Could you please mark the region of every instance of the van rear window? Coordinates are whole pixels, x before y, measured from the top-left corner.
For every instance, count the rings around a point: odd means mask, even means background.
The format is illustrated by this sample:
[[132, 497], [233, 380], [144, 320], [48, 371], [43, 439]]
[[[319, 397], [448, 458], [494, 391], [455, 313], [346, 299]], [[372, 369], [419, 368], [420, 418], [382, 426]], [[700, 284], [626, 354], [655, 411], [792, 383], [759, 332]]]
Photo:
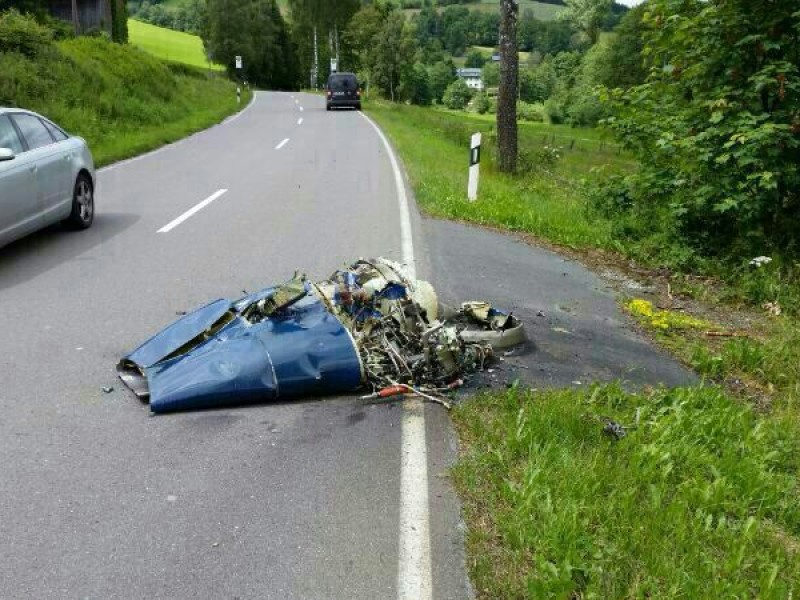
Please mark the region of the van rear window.
[[329, 87], [333, 90], [355, 90], [357, 87], [357, 82], [355, 77], [351, 75], [334, 75], [329, 80]]

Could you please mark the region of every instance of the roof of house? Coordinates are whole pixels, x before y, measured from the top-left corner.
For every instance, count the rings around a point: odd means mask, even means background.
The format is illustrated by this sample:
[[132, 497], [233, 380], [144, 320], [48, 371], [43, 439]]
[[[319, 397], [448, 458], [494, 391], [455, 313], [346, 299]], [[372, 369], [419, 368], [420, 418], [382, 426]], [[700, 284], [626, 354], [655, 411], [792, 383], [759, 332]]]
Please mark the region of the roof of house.
[[456, 70], [458, 77], [482, 77], [482, 68], [461, 68]]

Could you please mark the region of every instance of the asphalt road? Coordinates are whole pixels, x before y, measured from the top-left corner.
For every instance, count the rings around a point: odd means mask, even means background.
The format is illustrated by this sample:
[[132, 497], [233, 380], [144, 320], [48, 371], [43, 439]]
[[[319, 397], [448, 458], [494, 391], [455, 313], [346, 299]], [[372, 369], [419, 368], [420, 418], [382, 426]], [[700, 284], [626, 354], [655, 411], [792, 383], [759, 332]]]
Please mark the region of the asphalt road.
[[[289, 278], [297, 267], [317, 279], [357, 256], [403, 257], [395, 179], [385, 148], [370, 124], [356, 112], [326, 113], [320, 96], [261, 93], [251, 107], [234, 119], [153, 154], [113, 166], [100, 174], [95, 226], [79, 234], [52, 228], [0, 249], [0, 483], [0, 598], [399, 598], [403, 585], [400, 565], [402, 421], [409, 408], [394, 404], [366, 405], [353, 396], [154, 417], [114, 376], [117, 359], [183, 312], [218, 297], [233, 297]], [[612, 293], [580, 267], [496, 234], [436, 221], [423, 221], [411, 214], [418, 276], [432, 279], [446, 301], [488, 297], [530, 319], [532, 343], [524, 355], [506, 359], [534, 382], [556, 384], [637, 374], [638, 382], [682, 382], [687, 374], [632, 333], [614, 305]], [[457, 500], [444, 475], [457, 449], [446, 412], [438, 405], [424, 405], [432, 598], [470, 598]], [[173, 227], [166, 227], [204, 199], [215, 199]]]

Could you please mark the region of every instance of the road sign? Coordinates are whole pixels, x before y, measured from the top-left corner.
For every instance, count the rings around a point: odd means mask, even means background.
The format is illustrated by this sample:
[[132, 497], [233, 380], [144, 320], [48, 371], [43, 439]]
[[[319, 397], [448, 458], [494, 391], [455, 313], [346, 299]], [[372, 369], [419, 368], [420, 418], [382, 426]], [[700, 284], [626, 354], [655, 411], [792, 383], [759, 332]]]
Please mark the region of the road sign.
[[242, 68], [242, 57], [237, 55], [235, 58], [236, 68], [236, 69], [241, 70]]
[[336, 58], [331, 58], [330, 61], [330, 69], [331, 73], [336, 73], [338, 70], [338, 59]]

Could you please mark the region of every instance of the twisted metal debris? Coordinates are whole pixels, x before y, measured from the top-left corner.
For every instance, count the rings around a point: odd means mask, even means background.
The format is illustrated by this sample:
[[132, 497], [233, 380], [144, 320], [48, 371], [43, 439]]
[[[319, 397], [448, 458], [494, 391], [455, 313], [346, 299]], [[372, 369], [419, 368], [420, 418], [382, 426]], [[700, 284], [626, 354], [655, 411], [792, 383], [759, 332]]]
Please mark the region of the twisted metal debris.
[[484, 302], [467, 302], [459, 310], [441, 309], [434, 290], [428, 282], [410, 279], [400, 265], [384, 258], [360, 260], [334, 273], [328, 280], [313, 283], [297, 273], [290, 281], [255, 292], [235, 301], [220, 299], [183, 316], [124, 357], [117, 366], [121, 380], [156, 412], [210, 408], [275, 399], [347, 392], [368, 386], [373, 392], [366, 398], [386, 398], [399, 394], [413, 393], [449, 407], [445, 394], [462, 385], [465, 376], [486, 366], [496, 351], [525, 341], [522, 322]]

